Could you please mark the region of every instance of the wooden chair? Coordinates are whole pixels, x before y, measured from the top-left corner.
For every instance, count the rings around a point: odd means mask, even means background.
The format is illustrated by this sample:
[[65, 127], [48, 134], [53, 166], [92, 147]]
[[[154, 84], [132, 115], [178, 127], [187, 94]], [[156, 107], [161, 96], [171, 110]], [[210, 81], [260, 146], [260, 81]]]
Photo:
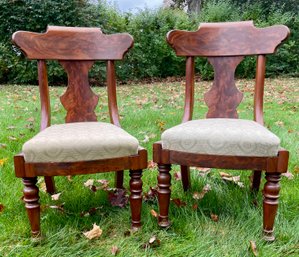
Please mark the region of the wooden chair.
[[[132, 227], [137, 228], [141, 226], [142, 184], [141, 176], [143, 169], [147, 167], [147, 151], [139, 146], [138, 140], [119, 127], [120, 126], [116, 95], [115, 60], [122, 60], [124, 55], [133, 45], [133, 39], [130, 35], [125, 33], [109, 35], [103, 35], [100, 28], [84, 28], [49, 26], [46, 32], [42, 34], [22, 31], [15, 32], [12, 37], [14, 44], [20, 48], [29, 59], [38, 60], [38, 76], [41, 104], [41, 132], [24, 144], [22, 152], [14, 157], [15, 171], [16, 176], [22, 178], [24, 186], [24, 199], [31, 226], [32, 236], [40, 236], [40, 215], [39, 190], [36, 184], [38, 176], [44, 176], [48, 193], [52, 194], [55, 190], [53, 176], [60, 176], [99, 173], [113, 171], [116, 173], [115, 184], [117, 188], [123, 188], [123, 170], [130, 169], [130, 203], [132, 215]], [[59, 98], [67, 113], [65, 120], [66, 124], [50, 125], [50, 103], [46, 64], [45, 60], [58, 60], [68, 75], [68, 84], [66, 92]], [[107, 61], [107, 77], [108, 103], [111, 123], [97, 122], [95, 111], [98, 101], [98, 97], [90, 88], [88, 80], [88, 72], [96, 60]]]
[[[289, 29], [284, 26], [276, 26], [260, 29], [255, 28], [250, 20], [243, 22], [213, 23], [201, 23], [198, 31], [192, 32], [176, 30], [170, 31], [167, 35], [167, 41], [174, 50], [178, 56], [186, 56], [186, 79], [184, 112], [182, 123], [163, 132], [160, 142], [156, 142], [153, 147], [154, 162], [158, 163], [159, 176], [158, 174], [159, 225], [166, 228], [170, 225], [168, 214], [170, 200], [171, 164], [180, 164], [183, 187], [185, 191], [190, 187], [190, 177], [189, 166], [195, 166], [226, 169], [240, 169], [253, 170], [253, 176], [252, 189], [258, 192], [260, 183], [262, 170], [266, 172], [266, 181], [263, 193], [264, 197], [263, 203], [264, 217], [263, 224], [264, 238], [269, 241], [274, 240], [273, 229], [275, 216], [277, 211], [280, 185], [279, 184], [281, 174], [287, 171], [289, 152], [281, 148], [279, 138], [263, 126], [263, 100], [266, 54], [274, 53], [278, 45], [288, 37]], [[244, 96], [235, 86], [234, 75], [236, 67], [246, 55], [257, 55], [256, 78], [254, 98], [254, 121], [238, 119], [237, 107]], [[203, 96], [208, 108], [206, 119], [192, 120], [194, 100], [194, 60], [196, 56], [207, 57], [214, 69], [214, 80], [211, 89]]]

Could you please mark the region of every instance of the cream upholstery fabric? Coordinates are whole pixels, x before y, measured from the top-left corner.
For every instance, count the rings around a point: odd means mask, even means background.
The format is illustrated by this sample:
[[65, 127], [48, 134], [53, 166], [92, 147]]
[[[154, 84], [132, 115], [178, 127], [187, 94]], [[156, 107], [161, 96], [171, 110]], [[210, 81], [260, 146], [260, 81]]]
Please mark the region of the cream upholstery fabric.
[[166, 149], [194, 153], [218, 155], [254, 156], [276, 156], [278, 152], [280, 141], [278, 137], [263, 126], [251, 120], [233, 119], [220, 118], [216, 119], [207, 119], [188, 121], [165, 131], [162, 135], [162, 147]]
[[67, 162], [89, 160], [94, 160], [119, 157], [127, 156], [137, 154], [139, 145], [138, 140], [122, 129], [110, 123], [98, 122], [80, 122], [76, 123], [70, 123], [51, 126], [42, 131], [23, 145], [23, 150], [26, 162]]

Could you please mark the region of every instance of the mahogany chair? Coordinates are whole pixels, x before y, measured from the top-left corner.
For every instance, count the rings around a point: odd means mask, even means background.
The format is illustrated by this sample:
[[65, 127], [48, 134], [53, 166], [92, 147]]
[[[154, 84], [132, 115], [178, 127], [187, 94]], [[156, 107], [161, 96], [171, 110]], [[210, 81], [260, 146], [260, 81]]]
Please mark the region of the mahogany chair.
[[[273, 26], [261, 29], [255, 28], [252, 21], [243, 22], [211, 23], [201, 23], [199, 29], [194, 32], [176, 30], [170, 31], [167, 35], [167, 41], [175, 51], [178, 56], [186, 56], [186, 79], [184, 112], [182, 123], [163, 132], [160, 142], [156, 142], [153, 147], [154, 160], [158, 165], [159, 174], [158, 175], [159, 225], [166, 228], [170, 225], [168, 214], [171, 190], [170, 191], [171, 179], [170, 170], [173, 163], [181, 166], [181, 174], [184, 191], [190, 187], [190, 166], [196, 166], [213, 168], [253, 170], [252, 190], [259, 191], [262, 170], [266, 172], [266, 181], [263, 192], [264, 197], [263, 204], [264, 219], [263, 224], [264, 238], [269, 241], [274, 240], [273, 230], [278, 204], [281, 174], [287, 171], [289, 152], [281, 147], [279, 138], [263, 126], [263, 100], [266, 54], [273, 54], [276, 49], [289, 35], [289, 29], [285, 26]], [[234, 75], [237, 65], [248, 55], [257, 55], [256, 75], [254, 99], [254, 121], [238, 119], [237, 108], [244, 96], [235, 85]], [[192, 120], [194, 100], [194, 60], [196, 56], [207, 57], [214, 70], [214, 79], [212, 87], [203, 97], [208, 107], [206, 119]]]
[[[115, 60], [122, 60], [124, 55], [133, 45], [133, 38], [127, 33], [104, 35], [99, 28], [84, 28], [49, 26], [46, 32], [42, 34], [22, 31], [15, 32], [12, 37], [14, 44], [22, 50], [28, 59], [38, 60], [38, 76], [41, 105], [41, 132], [25, 143], [21, 153], [14, 157], [15, 171], [16, 176], [22, 178], [24, 186], [24, 199], [31, 226], [33, 236], [40, 236], [40, 215], [39, 190], [36, 184], [38, 176], [44, 176], [48, 193], [52, 194], [55, 190], [53, 177], [71, 175], [99, 173], [112, 171], [116, 173], [115, 184], [117, 188], [123, 188], [123, 170], [130, 170], [130, 203], [132, 215], [132, 227], [137, 228], [141, 226], [142, 185], [142, 169], [147, 168], [147, 151], [139, 146], [138, 140], [122, 129], [121, 130], [117, 105], [116, 91]], [[65, 120], [67, 124], [50, 125], [51, 116], [49, 91], [48, 86], [46, 60], [58, 60], [68, 75], [68, 85], [66, 91], [60, 98], [62, 104], [67, 112]], [[98, 122], [95, 111], [98, 101], [98, 96], [94, 94], [89, 85], [88, 78], [88, 72], [96, 60], [107, 61], [107, 79], [108, 103], [111, 123]]]

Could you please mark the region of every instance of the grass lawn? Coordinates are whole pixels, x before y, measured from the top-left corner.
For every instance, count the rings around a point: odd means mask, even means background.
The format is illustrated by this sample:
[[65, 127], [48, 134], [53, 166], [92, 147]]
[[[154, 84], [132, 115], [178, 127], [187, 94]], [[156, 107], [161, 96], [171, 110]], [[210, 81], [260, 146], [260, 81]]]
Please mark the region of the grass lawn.
[[[298, 78], [266, 79], [265, 94], [265, 124], [282, 139], [281, 145], [290, 151], [289, 171], [293, 174], [293, 178], [282, 177], [280, 203], [276, 223], [276, 242], [269, 244], [262, 241], [262, 196], [260, 192], [256, 198], [250, 194], [248, 177], [251, 171], [224, 171], [236, 175], [241, 175], [240, 181], [244, 183], [245, 187], [223, 181], [218, 170], [213, 169], [209, 174], [200, 176], [201, 171], [193, 168], [192, 177], [192, 188], [188, 193], [183, 193], [181, 180], [172, 179], [172, 198], [178, 198], [182, 201], [186, 202], [186, 206], [178, 207], [172, 202], [170, 208], [170, 218], [173, 225], [168, 229], [159, 229], [156, 218], [151, 214], [151, 210], [158, 211], [156, 200], [144, 202], [142, 216], [143, 226], [141, 230], [128, 236], [130, 214], [128, 205], [124, 208], [112, 207], [107, 198], [107, 192], [100, 190], [93, 192], [83, 184], [89, 179], [108, 179], [113, 187], [113, 173], [79, 176], [74, 176], [70, 182], [67, 177], [56, 177], [57, 190], [62, 194], [57, 202], [44, 192], [40, 191], [40, 201], [42, 206], [41, 223], [43, 237], [41, 241], [30, 240], [30, 229], [22, 198], [22, 181], [14, 176], [13, 155], [20, 151], [23, 143], [39, 131], [39, 103], [38, 88], [34, 86], [6, 85], [0, 88], [0, 256], [112, 256], [111, 248], [116, 245], [119, 250], [118, 256], [251, 256], [255, 256], [250, 246], [250, 240], [255, 242], [259, 256], [299, 256], [299, 119], [298, 111], [299, 99]], [[152, 157], [152, 143], [159, 140], [162, 131], [179, 123], [182, 116], [184, 87], [182, 82], [154, 83], [150, 85], [134, 85], [118, 87], [118, 97], [122, 126], [139, 140], [141, 145], [148, 149], [150, 161]], [[246, 95], [239, 109], [240, 117], [252, 119], [253, 90], [254, 80], [238, 80], [237, 85]], [[63, 122], [65, 113], [57, 97], [62, 94], [65, 88], [57, 87], [50, 89], [52, 101], [52, 124]], [[207, 110], [203, 102], [203, 94], [211, 82], [196, 83], [195, 108], [194, 118], [202, 118]], [[108, 121], [106, 88], [92, 88], [101, 97], [96, 111], [100, 121]], [[150, 186], [156, 186], [157, 170], [153, 167], [144, 171], [143, 180], [143, 191], [148, 193]], [[89, 241], [82, 233], [91, 229], [95, 222], [103, 231], [101, 237]], [[208, 183], [212, 188], [201, 201], [193, 199], [193, 194], [201, 191]], [[161, 243], [149, 248], [144, 246], [154, 235]], [[80, 213], [98, 207], [93, 215], [84, 215]], [[64, 204], [63, 211], [48, 206]], [[218, 215], [219, 221], [211, 220], [211, 214]], [[128, 188], [128, 173], [125, 175], [125, 187]], [[172, 174], [179, 168], [174, 166]]]

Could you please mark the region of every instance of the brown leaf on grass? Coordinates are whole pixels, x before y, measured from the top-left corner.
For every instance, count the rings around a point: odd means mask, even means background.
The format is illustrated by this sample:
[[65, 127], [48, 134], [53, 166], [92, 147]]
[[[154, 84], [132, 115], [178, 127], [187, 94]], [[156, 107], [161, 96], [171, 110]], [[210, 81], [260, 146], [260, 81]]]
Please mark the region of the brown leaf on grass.
[[126, 190], [122, 189], [114, 189], [116, 190], [112, 192], [108, 192], [108, 198], [112, 206], [119, 206], [117, 207], [123, 208], [127, 205], [129, 197], [126, 194]]
[[187, 203], [182, 201], [181, 199], [177, 198], [173, 199], [170, 200], [178, 207], [182, 207], [187, 205]]
[[7, 130], [13, 130], [17, 127], [13, 126], [9, 126], [8, 125]]
[[93, 228], [89, 231], [83, 233], [85, 237], [89, 239], [90, 240], [94, 238], [97, 238], [101, 236], [102, 234], [102, 229], [100, 229], [100, 227], [95, 224], [93, 224]]
[[282, 173], [281, 175], [289, 179], [290, 180], [294, 179], [294, 175], [290, 172], [288, 170], [286, 173]]
[[73, 181], [72, 176], [73, 175], [68, 175], [66, 176], [68, 181], [71, 182]]
[[3, 143], [0, 143], [0, 148], [5, 149], [3, 148], [7, 148], [7, 145]]
[[250, 248], [254, 256], [258, 256], [258, 253], [256, 243], [255, 241], [250, 241]]
[[206, 185], [205, 185], [200, 193], [198, 192], [194, 192], [193, 194], [193, 198], [197, 200], [201, 200], [205, 195], [205, 194], [211, 190], [211, 186], [208, 184]]
[[88, 179], [85, 183], [84, 181], [84, 186], [87, 187], [91, 188], [89, 187], [93, 186], [94, 182], [94, 179]]
[[0, 213], [3, 212], [4, 208], [4, 205], [2, 204], [0, 204]]
[[277, 124], [275, 125], [282, 127], [284, 126], [284, 122], [282, 121], [278, 121], [274, 123]]
[[101, 186], [96, 188], [98, 190], [102, 189], [103, 190], [108, 190], [109, 186], [109, 181], [105, 179], [101, 179], [96, 181], [100, 184], [101, 184]]
[[299, 166], [295, 166], [293, 170], [294, 173], [298, 174], [299, 172]]
[[12, 136], [8, 136], [8, 139], [11, 141], [17, 141], [18, 139], [16, 137]]
[[33, 117], [29, 117], [26, 121], [30, 122], [34, 122], [35, 120], [35, 118]]
[[160, 241], [155, 235], [151, 237], [148, 242], [142, 245], [142, 248], [146, 249], [151, 248], [155, 248], [159, 246], [160, 246], [161, 241]]
[[156, 186], [154, 187], [150, 187], [150, 189], [146, 194], [145, 192], [143, 197], [144, 201], [154, 201], [156, 200], [158, 195], [158, 190], [157, 192], [158, 187]]
[[45, 204], [45, 209], [48, 207], [52, 209], [56, 209], [62, 212], [64, 212], [64, 208], [63, 207], [65, 203], [63, 203], [59, 205], [48, 205], [50, 206], [46, 205]]
[[153, 217], [158, 218], [158, 213], [153, 209], [151, 209], [150, 212]]
[[181, 174], [181, 172], [175, 172], [174, 175], [175, 180], [179, 181], [180, 180], [182, 179]]
[[2, 166], [7, 162], [8, 158], [3, 158], [5, 159], [0, 159], [0, 166]]
[[218, 222], [219, 219], [218, 215], [211, 213], [210, 215], [211, 219], [215, 222]]
[[159, 121], [156, 122], [157, 125], [161, 132], [163, 132], [165, 130], [165, 126], [166, 122], [164, 121], [159, 120]]
[[59, 193], [51, 195], [51, 199], [55, 201], [59, 200], [61, 193]]
[[154, 162], [152, 161], [154, 160], [149, 160], [148, 163], [147, 168], [150, 169], [156, 169], [157, 168], [157, 164]]
[[230, 174], [223, 172], [218, 173], [220, 174], [221, 178], [225, 181], [233, 182], [235, 184], [242, 188], [244, 187], [244, 185], [241, 181], [240, 183], [240, 176], [234, 176]]
[[196, 203], [192, 205], [192, 209], [195, 210], [198, 208], [198, 204]]
[[119, 249], [118, 246], [112, 246], [111, 250], [111, 254], [114, 256], [115, 256], [119, 253]]
[[199, 171], [198, 175], [202, 177], [204, 177], [208, 175], [211, 171], [211, 168], [196, 168], [198, 171], [199, 169]]
[[99, 210], [103, 207], [94, 207], [88, 210], [89, 211], [84, 211], [80, 213], [80, 216], [83, 217], [87, 217], [93, 215]]

